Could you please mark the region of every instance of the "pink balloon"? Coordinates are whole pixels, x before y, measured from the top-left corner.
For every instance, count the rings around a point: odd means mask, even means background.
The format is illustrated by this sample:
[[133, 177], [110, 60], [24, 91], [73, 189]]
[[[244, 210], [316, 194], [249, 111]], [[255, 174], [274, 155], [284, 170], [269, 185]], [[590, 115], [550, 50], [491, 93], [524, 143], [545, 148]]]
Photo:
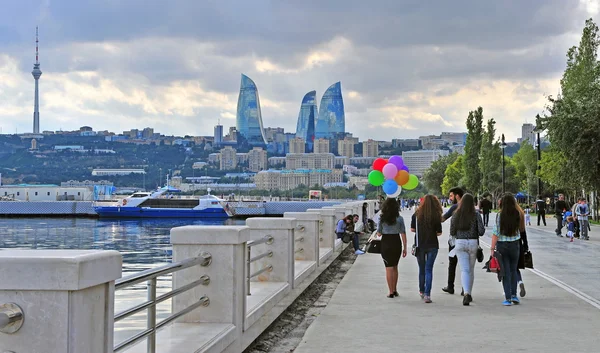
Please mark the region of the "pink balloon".
[[395, 177], [398, 171], [397, 166], [391, 163], [387, 163], [383, 168], [382, 172], [383, 172], [385, 179], [389, 180], [393, 180]]

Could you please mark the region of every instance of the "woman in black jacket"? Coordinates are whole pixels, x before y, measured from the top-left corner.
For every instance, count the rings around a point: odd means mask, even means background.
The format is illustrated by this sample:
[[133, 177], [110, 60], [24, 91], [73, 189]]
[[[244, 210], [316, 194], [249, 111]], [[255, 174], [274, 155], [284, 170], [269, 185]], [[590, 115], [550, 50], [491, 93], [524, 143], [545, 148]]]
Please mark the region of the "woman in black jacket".
[[456, 238], [455, 246], [456, 255], [461, 269], [461, 281], [464, 292], [463, 305], [468, 305], [472, 300], [472, 291], [474, 280], [474, 268], [476, 261], [477, 253], [479, 246], [479, 237], [485, 233], [485, 228], [480, 214], [475, 210], [475, 203], [473, 195], [466, 193], [462, 198], [452, 218], [450, 230], [450, 235]]

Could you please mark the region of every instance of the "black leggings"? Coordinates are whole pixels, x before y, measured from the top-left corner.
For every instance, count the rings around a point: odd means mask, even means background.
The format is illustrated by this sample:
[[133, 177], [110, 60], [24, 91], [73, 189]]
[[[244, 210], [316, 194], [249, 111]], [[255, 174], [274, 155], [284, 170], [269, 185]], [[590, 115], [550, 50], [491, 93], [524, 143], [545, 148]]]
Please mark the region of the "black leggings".
[[381, 245], [381, 255], [383, 259], [385, 267], [394, 267], [398, 265], [399, 261], [402, 251], [402, 242], [399, 234], [382, 234]]

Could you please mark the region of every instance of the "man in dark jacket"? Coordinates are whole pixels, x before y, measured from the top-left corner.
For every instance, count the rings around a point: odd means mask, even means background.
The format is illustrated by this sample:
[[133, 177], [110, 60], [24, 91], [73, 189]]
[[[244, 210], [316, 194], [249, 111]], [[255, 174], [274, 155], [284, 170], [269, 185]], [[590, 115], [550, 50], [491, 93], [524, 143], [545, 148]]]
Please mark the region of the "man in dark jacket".
[[[448, 211], [444, 214], [442, 218], [442, 222], [444, 222], [451, 217], [457, 208], [460, 201], [464, 193], [464, 191], [459, 187], [453, 187], [449, 192], [449, 198], [452, 205]], [[450, 294], [454, 294], [454, 285], [456, 274], [456, 269], [458, 262], [457, 256], [456, 255], [452, 256], [449, 256], [448, 277], [448, 283], [447, 287], [442, 288], [443, 291]], [[455, 246], [455, 239], [450, 235], [449, 242], [449, 250], [451, 253]]]
[[484, 226], [488, 226], [489, 221], [489, 217], [492, 207], [492, 203], [487, 197], [482, 199], [479, 207], [482, 213]]
[[546, 211], [546, 202], [542, 199], [541, 195], [539, 195], [537, 200], [536, 201], [537, 225], [540, 226], [540, 220], [542, 220], [545, 227], [546, 225], [545, 215]]
[[562, 237], [563, 218], [563, 214], [566, 210], [570, 210], [565, 200], [565, 198], [563, 194], [559, 194], [559, 198], [557, 202], [555, 204], [555, 215], [557, 222], [556, 235]]

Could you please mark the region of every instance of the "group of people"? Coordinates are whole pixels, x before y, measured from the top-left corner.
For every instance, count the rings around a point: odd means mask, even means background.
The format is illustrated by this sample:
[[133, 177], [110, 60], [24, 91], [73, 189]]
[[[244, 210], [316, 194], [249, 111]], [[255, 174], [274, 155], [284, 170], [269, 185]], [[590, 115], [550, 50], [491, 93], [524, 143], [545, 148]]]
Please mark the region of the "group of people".
[[[410, 221], [410, 231], [415, 234], [412, 252], [417, 260], [419, 268], [418, 284], [419, 294], [425, 303], [432, 303], [431, 296], [434, 264], [439, 250], [438, 237], [442, 235], [442, 223], [451, 218], [450, 230], [449, 251], [448, 285], [442, 289], [445, 293], [454, 294], [454, 286], [456, 267], [460, 265], [463, 300], [462, 305], [469, 305], [473, 300], [474, 269], [477, 257], [484, 255], [479, 245], [479, 239], [485, 232], [492, 204], [480, 203], [478, 210], [473, 194], [466, 193], [460, 188], [452, 188], [449, 194], [449, 201], [453, 204], [444, 215], [441, 203], [435, 195], [427, 195], [421, 199]], [[526, 294], [519, 268], [523, 268], [523, 255], [528, 249], [525, 227], [525, 214], [512, 194], [506, 193], [500, 201], [500, 209], [496, 217], [496, 223], [492, 233], [491, 255], [499, 260], [504, 273], [502, 280], [505, 299], [502, 305], [511, 305], [521, 303], [517, 293], [519, 287], [521, 298]], [[397, 297], [398, 265], [400, 258], [407, 256], [407, 243], [406, 226], [403, 218], [400, 214], [400, 205], [396, 199], [388, 198], [382, 202], [376, 233], [381, 237], [381, 254], [386, 270], [386, 278], [389, 292], [387, 298]]]
[[[557, 225], [555, 231], [557, 236], [562, 237], [562, 228], [567, 227], [567, 237], [572, 243], [576, 237], [582, 240], [589, 240], [589, 231], [591, 230], [589, 222], [590, 208], [586, 199], [582, 197], [578, 198], [576, 203], [569, 205], [565, 200], [564, 194], [559, 194], [558, 199], [554, 204], [554, 210]], [[546, 227], [546, 212], [547, 202], [539, 195], [535, 203], [535, 208], [537, 215], [537, 224], [539, 227], [542, 223]], [[530, 225], [530, 220], [526, 223]], [[527, 209], [527, 214], [529, 213]]]

